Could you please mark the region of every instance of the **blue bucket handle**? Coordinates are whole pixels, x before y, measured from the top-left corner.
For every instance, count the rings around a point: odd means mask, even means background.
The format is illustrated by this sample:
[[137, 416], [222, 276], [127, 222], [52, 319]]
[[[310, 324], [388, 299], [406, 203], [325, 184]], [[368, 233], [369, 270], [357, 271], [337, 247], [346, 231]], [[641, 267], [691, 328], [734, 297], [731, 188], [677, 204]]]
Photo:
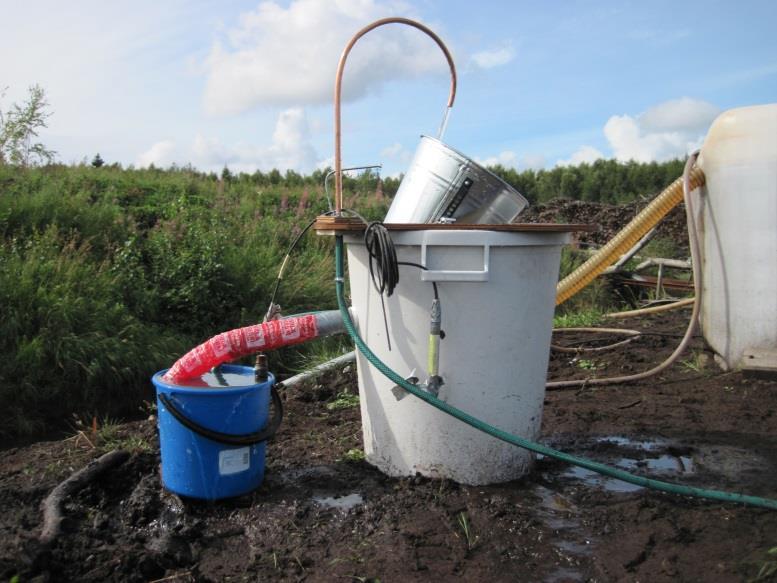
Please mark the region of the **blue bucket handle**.
[[271, 395], [273, 404], [274, 414], [272, 418], [262, 430], [248, 434], [238, 435], [222, 433], [202, 426], [188, 417], [174, 405], [172, 400], [164, 393], [160, 392], [158, 396], [159, 400], [176, 420], [188, 429], [201, 436], [216, 442], [228, 445], [237, 446], [251, 445], [265, 441], [275, 435], [281, 424], [283, 417], [283, 405], [275, 384], [271, 385]]

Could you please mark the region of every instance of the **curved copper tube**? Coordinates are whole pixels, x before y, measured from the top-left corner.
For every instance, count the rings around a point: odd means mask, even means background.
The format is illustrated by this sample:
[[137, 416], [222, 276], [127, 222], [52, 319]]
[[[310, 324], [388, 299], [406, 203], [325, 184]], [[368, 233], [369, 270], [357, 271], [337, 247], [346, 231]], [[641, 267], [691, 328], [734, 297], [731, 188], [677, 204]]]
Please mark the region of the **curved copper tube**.
[[342, 171], [341, 148], [341, 87], [345, 64], [350, 51], [358, 40], [368, 32], [383, 25], [393, 23], [409, 25], [423, 31], [434, 40], [443, 52], [448, 62], [451, 73], [451, 87], [447, 107], [452, 107], [455, 99], [457, 78], [455, 66], [451, 54], [443, 42], [434, 32], [424, 25], [416, 21], [401, 17], [388, 17], [376, 21], [364, 27], [353, 36], [342, 52], [337, 69], [334, 97], [335, 150], [335, 215], [340, 216], [342, 208]]

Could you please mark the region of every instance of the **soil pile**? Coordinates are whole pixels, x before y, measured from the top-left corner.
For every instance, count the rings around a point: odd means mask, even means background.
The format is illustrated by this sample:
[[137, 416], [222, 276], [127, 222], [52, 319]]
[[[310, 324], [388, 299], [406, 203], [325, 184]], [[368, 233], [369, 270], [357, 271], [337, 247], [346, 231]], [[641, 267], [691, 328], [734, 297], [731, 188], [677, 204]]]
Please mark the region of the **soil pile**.
[[[623, 205], [612, 205], [604, 203], [589, 202], [560, 198], [545, 203], [529, 207], [518, 217], [521, 222], [538, 223], [582, 223], [598, 225], [599, 229], [592, 233], [579, 233], [578, 242], [584, 246], [601, 246], [605, 244], [646, 206], [649, 201], [636, 201]], [[684, 205], [680, 204], [669, 212], [657, 227], [656, 237], [670, 240], [677, 248], [678, 253], [688, 255], [689, 249]]]

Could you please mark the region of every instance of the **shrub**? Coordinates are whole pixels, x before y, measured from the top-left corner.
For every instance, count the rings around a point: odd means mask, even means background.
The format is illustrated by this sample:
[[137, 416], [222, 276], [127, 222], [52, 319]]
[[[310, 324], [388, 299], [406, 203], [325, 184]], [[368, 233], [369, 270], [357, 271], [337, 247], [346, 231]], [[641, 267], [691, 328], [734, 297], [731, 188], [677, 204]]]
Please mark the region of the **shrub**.
[[120, 300], [119, 291], [107, 265], [93, 262], [88, 245], [63, 238], [55, 225], [23, 242], [0, 246], [0, 302], [4, 307], [4, 316], [0, 323], [0, 343], [4, 357], [0, 364], [0, 399], [7, 414], [7, 421], [0, 433], [29, 433], [40, 429], [43, 423], [62, 418], [76, 407], [82, 410], [119, 410], [138, 400], [146, 388], [152, 372], [164, 366], [185, 344], [185, 338], [170, 331], [163, 331], [139, 321]]

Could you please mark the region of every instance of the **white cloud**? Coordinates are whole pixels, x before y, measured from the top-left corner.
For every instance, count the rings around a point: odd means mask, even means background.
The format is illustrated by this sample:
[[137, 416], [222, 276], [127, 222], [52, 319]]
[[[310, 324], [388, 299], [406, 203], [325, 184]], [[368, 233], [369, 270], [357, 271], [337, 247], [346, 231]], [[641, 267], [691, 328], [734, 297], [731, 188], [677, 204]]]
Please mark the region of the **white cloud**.
[[216, 170], [226, 165], [232, 170], [250, 172], [257, 170], [267, 171], [276, 168], [283, 172], [289, 169], [301, 172], [309, 172], [317, 167], [317, 154], [310, 140], [310, 129], [305, 111], [301, 108], [291, 108], [280, 113], [272, 136], [272, 143], [268, 146], [259, 146], [244, 144], [238, 144], [234, 146], [225, 146], [219, 140], [197, 135], [191, 147], [191, 161], [199, 167]]
[[484, 159], [476, 158], [476, 162], [485, 167], [500, 165], [506, 168], [513, 168], [522, 170], [527, 169], [540, 169], [545, 167], [545, 160], [544, 156], [536, 154], [528, 154], [520, 157], [513, 151], [509, 150], [505, 150], [496, 155]]
[[261, 163], [265, 168], [292, 169], [308, 171], [315, 166], [317, 156], [315, 150], [310, 142], [310, 130], [306, 115], [302, 108], [293, 108], [280, 113], [274, 132], [272, 145], [263, 154]]
[[276, 168], [283, 172], [290, 169], [304, 173], [310, 172], [319, 166], [318, 156], [310, 140], [311, 136], [306, 113], [302, 108], [292, 108], [279, 113], [270, 144], [264, 146], [242, 143], [227, 146], [218, 139], [197, 134], [188, 150], [179, 151], [173, 141], [165, 140], [155, 143], [152, 147], [137, 158], [137, 165], [143, 167], [152, 164], [163, 167], [176, 163], [181, 165], [192, 164], [205, 171], [218, 171], [225, 166], [236, 172], [268, 171]]
[[500, 165], [506, 167], [518, 167], [518, 155], [513, 151], [507, 150], [501, 152], [495, 156], [493, 156], [483, 159], [477, 158], [476, 161], [482, 166], [486, 167]]
[[573, 153], [569, 159], [563, 160], [558, 160], [556, 163], [557, 166], [575, 166], [585, 163], [590, 164], [599, 159], [604, 158], [604, 154], [596, 148], [588, 145], [587, 145], [581, 147]]
[[[640, 162], [662, 161], [670, 159], [683, 157], [700, 146], [711, 123], [720, 112], [719, 108], [707, 102], [687, 97], [662, 102], [635, 116], [626, 114], [611, 116], [605, 124], [603, 131], [612, 152], [613, 157], [621, 161], [634, 160]], [[593, 161], [599, 157], [604, 157], [602, 153], [592, 146], [586, 145], [577, 150], [569, 160], [559, 160], [557, 164], [562, 165]]]
[[316, 164], [316, 169], [323, 170], [330, 170], [334, 168], [334, 156], [330, 156], [320, 160]]
[[152, 145], [149, 149], [138, 156], [137, 161], [137, 166], [142, 167], [153, 165], [160, 167], [169, 166], [174, 160], [173, 156], [175, 148], [175, 143], [171, 140], [162, 140]]
[[489, 50], [480, 51], [473, 54], [470, 60], [471, 64], [480, 69], [489, 69], [505, 65], [512, 61], [515, 57], [515, 51], [512, 45], [507, 44], [501, 47]]
[[380, 155], [383, 157], [396, 161], [405, 165], [409, 163], [412, 157], [413, 153], [405, 148], [399, 143], [395, 143], [381, 150]]
[[720, 112], [719, 108], [707, 102], [686, 97], [667, 101], [650, 108], [639, 116], [640, 128], [647, 132], [671, 131], [706, 132], [711, 123]]
[[543, 169], [546, 164], [546, 160], [544, 156], [540, 154], [527, 154], [522, 158], [521, 165], [523, 169], [532, 169], [536, 170]]
[[[270, 1], [262, 2], [255, 10], [241, 14], [238, 25], [225, 31], [213, 45], [205, 64], [207, 75], [204, 103], [207, 112], [215, 114], [236, 114], [258, 105], [279, 105], [325, 103], [331, 102], [335, 72], [341, 51], [352, 34], [366, 23], [389, 14], [406, 14], [410, 11], [404, 3], [388, 0], [295, 0], [285, 7]], [[388, 80], [447, 70], [445, 60], [431, 40], [413, 29], [391, 25], [382, 28], [361, 39], [349, 58], [343, 85], [343, 99], [353, 100], [377, 88]]]

